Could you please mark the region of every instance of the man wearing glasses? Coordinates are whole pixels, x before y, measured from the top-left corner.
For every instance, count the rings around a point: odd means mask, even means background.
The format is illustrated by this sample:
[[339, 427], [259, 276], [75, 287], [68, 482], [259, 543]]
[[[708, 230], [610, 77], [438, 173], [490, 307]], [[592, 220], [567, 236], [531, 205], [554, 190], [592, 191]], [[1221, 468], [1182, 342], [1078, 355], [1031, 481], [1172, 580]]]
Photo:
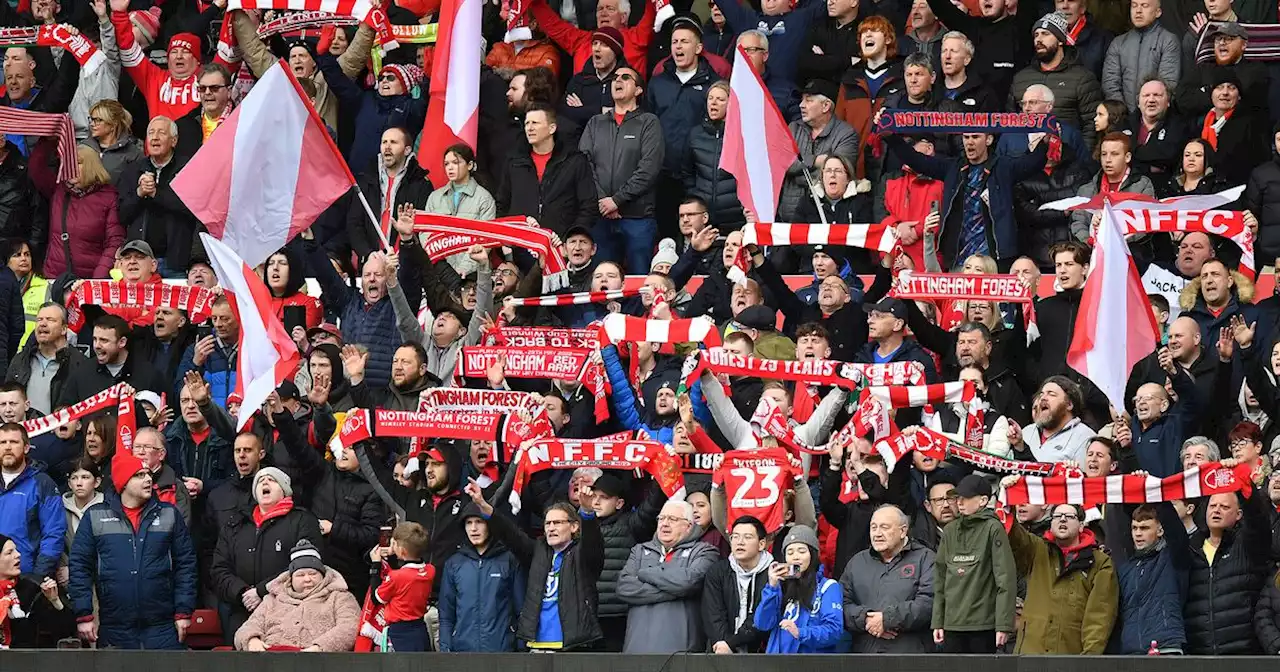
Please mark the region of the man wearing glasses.
[[158, 501], [171, 504], [177, 507], [188, 527], [191, 525], [192, 503], [190, 494], [185, 486], [179, 487], [179, 480], [173, 468], [165, 463], [167, 448], [164, 436], [156, 429], [148, 427], [138, 429], [133, 445], [133, 455], [141, 461], [146, 470], [152, 474], [153, 489]]
[[912, 523], [910, 537], [931, 550], [936, 551], [944, 528], [957, 517], [959, 499], [953, 477], [943, 471], [940, 475], [932, 478], [926, 496], [923, 509], [917, 511]]
[[179, 141], [178, 154], [191, 157], [211, 136], [231, 113], [231, 76], [228, 70], [220, 64], [212, 63], [203, 66], [198, 76], [197, 93], [201, 104], [177, 120], [179, 131]]
[[[1112, 558], [1099, 548], [1093, 531], [1084, 526], [1084, 509], [1078, 505], [1061, 504], [1053, 507], [1049, 532], [1042, 538], [1033, 536], [1015, 521], [1009, 532], [1009, 544], [1020, 576], [1027, 578], [1027, 590], [1015, 653], [1064, 655], [1101, 654], [1105, 650], [1117, 617], [1119, 590]], [[1001, 483], [1006, 488], [1017, 483], [1020, 476], [1007, 476]]]

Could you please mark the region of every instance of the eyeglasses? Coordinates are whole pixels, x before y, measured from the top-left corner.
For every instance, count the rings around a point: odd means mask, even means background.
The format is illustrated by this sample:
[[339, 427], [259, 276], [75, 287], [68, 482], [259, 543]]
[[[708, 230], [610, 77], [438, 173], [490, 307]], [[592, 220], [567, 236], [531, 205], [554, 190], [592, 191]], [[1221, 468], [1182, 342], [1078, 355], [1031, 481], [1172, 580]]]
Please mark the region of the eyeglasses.
[[950, 502], [955, 502], [959, 500], [959, 496], [956, 494], [949, 494], [942, 497], [932, 497], [928, 499], [929, 502], [936, 505], [942, 504]]
[[683, 522], [689, 522], [686, 518], [678, 516], [670, 515], [661, 515], [656, 519], [660, 522], [665, 522], [673, 524]]
[[197, 88], [198, 92], [203, 93], [209, 92], [211, 93], [215, 93], [219, 92], [224, 89], [228, 88], [227, 85], [198, 85]]
[[752, 47], [741, 47], [743, 51], [749, 54], [762, 53], [767, 53], [768, 49], [763, 47], [756, 46]]
[[544, 527], [556, 527], [564, 525], [568, 525], [572, 522], [567, 519], [562, 520], [544, 520]]
[[616, 78], [621, 81], [638, 81], [636, 76], [630, 73], [621, 73], [616, 76]]
[[822, 174], [839, 175], [847, 175], [847, 171], [842, 167], [837, 166], [833, 167], [822, 168]]
[[1079, 517], [1073, 513], [1060, 513], [1051, 515], [1051, 519], [1055, 521], [1078, 521]]
[[690, 219], [704, 215], [708, 212], [706, 211], [699, 211], [695, 212], [683, 212], [678, 215], [680, 219]]
[[510, 269], [501, 269], [493, 271], [492, 276], [497, 277], [514, 277], [517, 275], [516, 272]]
[[107, 120], [103, 118], [95, 116], [89, 117], [89, 121], [94, 124], [102, 124], [107, 123]]

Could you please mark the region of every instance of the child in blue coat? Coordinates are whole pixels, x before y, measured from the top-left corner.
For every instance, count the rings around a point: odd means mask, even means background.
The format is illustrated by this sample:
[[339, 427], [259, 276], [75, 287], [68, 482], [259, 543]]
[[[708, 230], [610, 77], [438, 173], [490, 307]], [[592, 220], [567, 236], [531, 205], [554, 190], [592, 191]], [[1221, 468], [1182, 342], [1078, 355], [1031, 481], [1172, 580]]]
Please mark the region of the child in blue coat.
[[820, 567], [818, 539], [814, 529], [797, 524], [791, 528], [784, 541], [785, 563], [776, 563], [770, 568], [768, 582], [754, 616], [754, 624], [757, 630], [770, 632], [766, 653], [835, 653], [843, 636], [843, 603], [842, 590], [838, 582], [824, 577]]

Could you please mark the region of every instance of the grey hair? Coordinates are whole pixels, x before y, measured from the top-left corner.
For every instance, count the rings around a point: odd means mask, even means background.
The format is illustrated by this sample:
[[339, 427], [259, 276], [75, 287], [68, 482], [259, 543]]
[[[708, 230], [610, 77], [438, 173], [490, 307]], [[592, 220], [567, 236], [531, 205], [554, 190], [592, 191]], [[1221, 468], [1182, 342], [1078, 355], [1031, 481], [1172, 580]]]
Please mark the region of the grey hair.
[[670, 506], [676, 506], [680, 508], [682, 517], [690, 523], [694, 523], [694, 508], [689, 502], [682, 500], [668, 500], [663, 507], [664, 509]]
[[144, 427], [138, 429], [135, 434], [135, 439], [147, 433], [153, 433], [159, 440], [161, 446], [167, 448], [167, 443], [164, 434], [159, 430], [154, 427]]
[[753, 29], [742, 32], [738, 37], [735, 44], [736, 46], [740, 46], [744, 37], [753, 36], [759, 39], [762, 46], [766, 53], [769, 51], [769, 40], [767, 35], [761, 31], [756, 29]]
[[1033, 84], [1028, 87], [1024, 93], [1024, 97], [1028, 93], [1032, 93], [1043, 98], [1044, 102], [1051, 104], [1055, 103], [1055, 96], [1052, 89], [1042, 84]]
[[630, 16], [631, 11], [631, 4], [630, 0], [618, 0], [618, 11], [622, 14]]
[[1179, 455], [1180, 459], [1184, 458], [1189, 449], [1198, 446], [1205, 446], [1207, 449], [1209, 461], [1214, 462], [1221, 460], [1221, 452], [1219, 447], [1215, 441], [1205, 436], [1195, 436], [1186, 440], [1182, 445]]
[[926, 52], [916, 52], [907, 56], [903, 63], [903, 69], [914, 66], [921, 67], [933, 74], [934, 68], [930, 54]]
[[883, 504], [876, 509], [876, 512], [887, 510], [891, 510], [897, 513], [899, 524], [903, 527], [910, 527], [910, 519], [900, 507], [892, 504]]
[[944, 34], [941, 41], [949, 39], [961, 40], [971, 58], [975, 54], [975, 48], [971, 40], [962, 31], [952, 30]]
[[829, 113], [834, 115], [836, 106], [834, 101], [833, 101], [828, 97], [821, 94], [803, 94], [816, 101], [828, 103], [831, 107]]
[[603, 475], [603, 471], [596, 467], [581, 467], [574, 470], [571, 477], [571, 480], [580, 478], [585, 479], [589, 479], [592, 483], [601, 476]]
[[168, 123], [170, 132], [173, 137], [177, 138], [179, 133], [178, 130], [178, 126], [174, 120], [168, 117], [161, 115], [152, 118], [148, 125], [157, 121], [163, 121]]

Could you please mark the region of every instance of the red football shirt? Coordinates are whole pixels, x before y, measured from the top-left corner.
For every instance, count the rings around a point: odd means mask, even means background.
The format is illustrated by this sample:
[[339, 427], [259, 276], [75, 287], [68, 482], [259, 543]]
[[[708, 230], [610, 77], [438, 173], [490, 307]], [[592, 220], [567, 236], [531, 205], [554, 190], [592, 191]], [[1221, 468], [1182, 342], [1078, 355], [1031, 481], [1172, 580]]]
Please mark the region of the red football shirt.
[[408, 563], [400, 568], [392, 570], [375, 592], [376, 599], [386, 605], [385, 616], [388, 623], [392, 623], [421, 620], [426, 613], [431, 594], [435, 571], [431, 564], [417, 563]]
[[713, 476], [713, 485], [723, 488], [727, 502], [727, 518], [731, 522], [744, 515], [751, 515], [761, 520], [769, 532], [779, 530], [784, 523], [784, 491], [796, 487], [795, 482], [802, 478], [802, 468], [799, 460], [795, 459], [786, 448], [778, 447], [758, 450], [738, 450], [725, 453], [721, 465]]

